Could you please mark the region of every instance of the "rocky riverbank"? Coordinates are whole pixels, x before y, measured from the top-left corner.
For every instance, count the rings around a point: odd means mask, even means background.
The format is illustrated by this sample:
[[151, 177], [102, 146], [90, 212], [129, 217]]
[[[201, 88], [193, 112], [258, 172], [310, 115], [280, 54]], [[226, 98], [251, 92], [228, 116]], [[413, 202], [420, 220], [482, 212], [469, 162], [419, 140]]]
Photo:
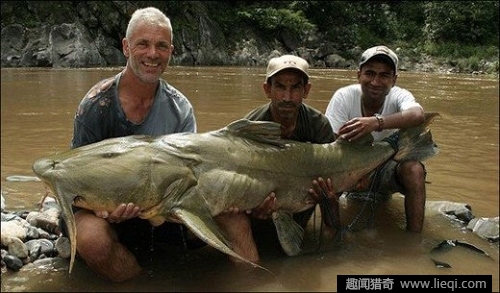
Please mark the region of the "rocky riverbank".
[[[18, 271], [27, 266], [35, 267], [43, 265], [65, 264], [60, 259], [66, 259], [70, 257], [70, 240], [61, 234], [60, 220], [61, 216], [61, 210], [55, 199], [47, 197], [41, 204], [40, 211], [9, 211], [5, 205], [5, 200], [2, 192], [1, 219], [1, 260], [2, 274], [9, 270]], [[427, 201], [427, 216], [436, 213], [444, 215], [452, 220], [461, 222], [468, 230], [489, 242], [499, 242], [499, 217], [489, 218], [475, 217], [468, 204], [444, 201]]]
[[61, 212], [60, 207], [53, 198], [46, 198], [42, 204], [40, 211], [8, 211], [5, 206], [5, 201], [2, 193], [1, 202], [1, 266], [2, 274], [8, 270], [17, 271], [26, 265], [36, 266], [54, 263], [60, 258], [70, 258], [70, 243], [68, 238], [61, 235], [61, 231], [59, 223]]

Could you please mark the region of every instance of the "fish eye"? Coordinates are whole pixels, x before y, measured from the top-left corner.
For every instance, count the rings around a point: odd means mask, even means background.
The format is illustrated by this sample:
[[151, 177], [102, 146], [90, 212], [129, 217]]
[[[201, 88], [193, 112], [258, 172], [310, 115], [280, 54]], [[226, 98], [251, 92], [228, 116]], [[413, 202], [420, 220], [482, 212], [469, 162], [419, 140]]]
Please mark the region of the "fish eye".
[[107, 153], [103, 153], [102, 156], [104, 158], [112, 158], [117, 156], [118, 154], [119, 153], [109, 152]]

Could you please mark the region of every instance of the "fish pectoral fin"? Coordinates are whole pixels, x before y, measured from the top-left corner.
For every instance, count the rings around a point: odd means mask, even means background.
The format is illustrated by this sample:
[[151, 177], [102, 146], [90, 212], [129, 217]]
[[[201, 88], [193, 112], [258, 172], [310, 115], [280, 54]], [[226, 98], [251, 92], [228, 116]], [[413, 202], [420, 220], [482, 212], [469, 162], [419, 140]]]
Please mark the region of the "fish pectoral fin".
[[174, 214], [197, 236], [211, 246], [226, 254], [236, 258], [242, 261], [250, 264], [255, 267], [258, 267], [267, 271], [267, 269], [241, 256], [232, 250], [230, 243], [208, 211], [190, 211], [179, 207], [173, 209], [172, 212]]
[[68, 234], [70, 241], [70, 256], [69, 273], [71, 274], [75, 261], [77, 246], [76, 240], [77, 238], [77, 233], [76, 224], [73, 211], [72, 209], [72, 205], [69, 200], [70, 196], [66, 197], [65, 192], [58, 187], [56, 187], [55, 190], [56, 199], [58, 203], [61, 208], [61, 215], [65, 222], [67, 228]]
[[279, 211], [275, 211], [272, 216], [273, 222], [276, 228], [279, 241], [285, 253], [290, 256], [294, 256], [300, 254], [302, 251], [302, 245], [304, 237], [305, 232], [303, 228], [292, 218], [291, 214], [285, 212]]

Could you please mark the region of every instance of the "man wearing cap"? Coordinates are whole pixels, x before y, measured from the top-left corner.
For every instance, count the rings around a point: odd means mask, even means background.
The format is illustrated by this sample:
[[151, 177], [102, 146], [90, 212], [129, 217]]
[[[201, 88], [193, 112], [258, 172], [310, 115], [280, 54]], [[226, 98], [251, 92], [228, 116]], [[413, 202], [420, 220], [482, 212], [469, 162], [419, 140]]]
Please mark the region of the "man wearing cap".
[[[357, 73], [358, 83], [340, 88], [334, 94], [327, 107], [325, 114], [328, 118], [335, 134], [336, 138], [352, 141], [358, 139], [370, 132], [376, 141], [388, 136], [399, 129], [416, 126], [424, 122], [424, 110], [409, 91], [395, 85], [398, 75], [398, 57], [392, 50], [385, 46], [380, 45], [368, 49], [362, 54]], [[421, 162], [415, 161], [396, 162], [392, 160], [383, 165], [381, 169], [370, 175], [371, 184], [365, 188], [370, 188], [377, 200], [388, 199], [394, 192], [399, 192], [405, 195], [406, 227], [408, 231], [421, 232], [423, 225], [426, 195], [425, 186], [426, 169]]]
[[[309, 80], [309, 66], [307, 61], [302, 58], [292, 55], [283, 55], [283, 56], [271, 59], [268, 64], [262, 90], [271, 101], [249, 112], [245, 117], [250, 120], [269, 121], [281, 124], [281, 137], [302, 142], [319, 143], [329, 143], [334, 141], [334, 134], [327, 118], [318, 110], [302, 102], [307, 98], [311, 87]], [[238, 252], [251, 259], [255, 260], [259, 258], [251, 227], [265, 226], [264, 222], [258, 220], [268, 219], [271, 215], [277, 198], [272, 192], [259, 207], [245, 213], [239, 213], [239, 221], [234, 217], [230, 220], [226, 220], [222, 224], [229, 233]], [[294, 220], [301, 226], [305, 228], [314, 210], [314, 207], [310, 209], [293, 215]], [[324, 219], [326, 225], [333, 227], [338, 227], [338, 213], [336, 219], [328, 220]], [[331, 200], [334, 211], [338, 211], [338, 202], [334, 199]], [[273, 236], [266, 233], [261, 233], [267, 238]], [[269, 230], [273, 228], [272, 224], [268, 226]], [[322, 212], [326, 205], [321, 205]], [[329, 179], [325, 182], [321, 179], [325, 183], [331, 183]], [[265, 220], [266, 224], [272, 223]]]

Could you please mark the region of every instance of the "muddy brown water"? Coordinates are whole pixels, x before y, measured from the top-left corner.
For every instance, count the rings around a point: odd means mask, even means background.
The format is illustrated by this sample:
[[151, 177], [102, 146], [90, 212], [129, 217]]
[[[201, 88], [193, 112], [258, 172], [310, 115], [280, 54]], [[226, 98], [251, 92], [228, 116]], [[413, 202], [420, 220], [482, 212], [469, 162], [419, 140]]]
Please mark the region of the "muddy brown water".
[[[67, 265], [55, 270], [51, 265], [2, 274], [2, 291], [248, 291], [337, 291], [337, 275], [470, 275], [493, 275], [493, 291], [499, 291], [499, 244], [490, 243], [467, 231], [463, 226], [440, 215], [427, 214], [423, 234], [415, 235], [404, 232], [403, 199], [397, 193], [387, 205], [377, 207], [375, 211], [375, 227], [345, 234], [341, 243], [332, 244], [324, 241], [320, 247], [314, 237], [319, 228], [308, 230], [310, 241], [306, 254], [294, 257], [284, 257], [274, 245], [266, 244], [260, 247], [262, 263], [271, 273], [243, 265], [238, 267], [229, 262], [226, 256], [210, 247], [188, 252], [171, 247], [160, 247], [146, 253], [149, 263], [146, 274], [136, 279], [120, 284], [110, 283], [99, 278], [81, 261], [77, 261], [72, 274], [68, 276]], [[434, 138], [440, 148], [440, 153], [426, 162], [428, 177], [427, 200], [443, 200], [468, 203], [477, 217], [494, 217], [499, 215], [499, 82], [497, 77], [468, 75], [401, 72], [397, 85], [410, 89], [427, 111], [439, 112], [442, 116], [431, 125]], [[118, 72], [120, 68], [80, 69], [1, 69], [1, 187], [9, 210], [28, 210], [36, 208], [36, 204], [45, 192], [41, 182], [10, 182], [5, 179], [12, 175], [34, 176], [30, 166], [38, 158], [68, 149], [72, 133], [74, 111], [82, 97], [95, 82]], [[268, 101], [262, 90], [264, 68], [224, 67], [170, 67], [164, 77], [186, 95], [194, 106], [200, 132], [218, 129], [239, 118], [255, 107]], [[306, 102], [324, 112], [333, 93], [337, 88], [355, 82], [355, 72], [351, 70], [311, 69], [313, 87]], [[469, 242], [488, 252], [491, 258], [483, 257], [463, 249], [454, 249], [443, 254], [440, 258], [453, 266], [447, 269], [435, 267], [429, 257], [429, 251], [443, 239], [455, 239]], [[343, 223], [348, 224], [357, 216], [360, 207], [348, 204], [342, 208]]]

